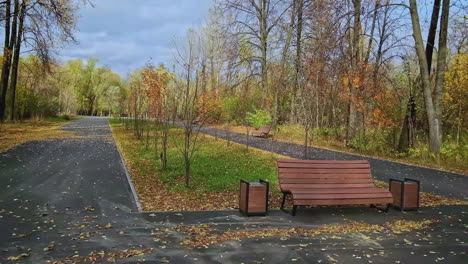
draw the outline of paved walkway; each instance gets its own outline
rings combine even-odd
[[[466,263],[467,241],[468,206],[446,206],[434,208],[424,208],[417,212],[403,213],[393,210],[386,214],[371,208],[317,208],[301,211],[294,217],[277,210],[272,211],[267,217],[242,217],[235,211],[138,213],[114,140],[111,136],[107,120],[99,118],[85,118],[66,125],[62,128],[84,137],[31,142],[23,144],[0,154],[0,238],[0,263],[11,263],[7,259],[13,256],[24,256],[18,263],[89,263],[94,259],[99,263],[106,263],[106,258],[128,249],[149,250],[141,256],[115,260],[119,263],[345,263],[457,263]],[[347,235],[285,238],[274,237],[231,241],[201,249],[188,249],[180,244],[188,234],[175,230],[178,224],[188,225],[209,224],[219,232],[227,230],[256,230],[266,228],[283,228],[298,227],[317,228],[325,224],[342,224],[348,221],[362,221],[379,224],[399,219],[412,220],[434,219],[441,222],[423,231],[405,233],[398,235],[391,233],[359,233]],[[123,252],[120,256],[129,256]]]
[[[468,176],[460,174],[453,173],[395,162],[361,156],[356,154],[352,154],[335,151],[313,147],[308,147],[309,159],[316,159],[349,160],[362,159],[369,160],[372,170],[373,176],[378,179],[386,181],[390,178],[404,179],[406,177],[420,180],[422,184],[422,191],[443,195],[449,197],[461,199],[468,199]],[[244,134],[216,128],[205,126],[200,128],[200,132],[205,134],[239,143],[286,156],[301,159],[304,157],[304,146],[293,143],[286,142],[248,136]]]

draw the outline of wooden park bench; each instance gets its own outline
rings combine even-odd
[[[268,137],[269,133],[271,129],[271,126],[267,125],[269,126],[263,126],[258,129],[255,129],[251,132],[252,136],[258,137],[262,137],[264,138]]]
[[[388,212],[389,207],[393,200],[391,193],[385,189],[375,187],[371,173],[369,162],[365,160],[298,160],[278,159],[277,163],[279,175],[279,183],[283,196],[281,207],[283,211],[287,195],[292,195],[292,215],[295,215],[297,206],[349,205],[370,205],[374,207],[379,204],[385,204],[386,208],[376,208]]]
[[[192,122],[192,124],[199,124],[201,120],[201,118],[200,117],[196,117]]]

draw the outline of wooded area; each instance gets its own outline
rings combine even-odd
[[[257,127],[272,124],[274,137],[288,130],[300,136],[305,146],[330,140],[352,151],[404,160],[411,156],[421,160],[421,164],[445,163],[464,171],[468,156],[466,111],[468,107],[467,5],[463,1],[437,0],[432,1],[348,0],[341,1],[283,0],[219,0],[215,2],[205,23],[198,28],[188,29],[186,37],[174,39],[174,59],[158,66],[149,64],[138,69],[125,78],[105,67],[98,67],[98,59],[76,60],[60,63],[54,62],[52,46],[61,41],[74,41],[73,30],[80,1],[45,1],[10,0],[1,2],[4,45],[0,115],[2,121],[68,114],[132,117],[133,121],[121,119],[134,129],[135,137],[148,140],[149,131],[156,131],[161,143],[161,161],[167,163],[168,131],[173,121],[180,121],[184,132],[184,144],[181,148],[186,166],[186,184],[189,186],[190,160],[196,150],[198,124],[225,124]],[[26,57],[19,57],[22,45],[31,49]],[[154,118],[155,122],[143,122],[148,118]]]

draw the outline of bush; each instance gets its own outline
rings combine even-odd
[[[240,101],[239,97],[225,97],[223,101],[223,112],[225,113],[225,117],[226,121],[231,122],[236,121],[240,109],[239,104],[240,106]]]
[[[355,137],[349,141],[349,147],[353,148],[362,152],[367,151],[370,149],[369,141],[367,137],[365,136],[357,136]]]
[[[323,138],[328,139],[328,137],[332,135],[333,132],[331,128],[323,127],[319,128],[314,128],[313,130],[313,134],[316,136]]]
[[[62,117],[62,119],[67,120],[71,120],[71,117],[67,114],[63,114]]]
[[[246,118],[250,126],[251,126],[257,129],[261,127],[261,126],[270,125],[272,121],[272,120],[271,116],[269,112],[265,110],[256,110],[255,113],[250,112],[248,113]]]
[[[197,100],[196,109],[198,117],[202,118],[205,123],[217,123],[223,119],[224,114],[222,102],[218,94],[214,92],[209,92],[200,96]]]
[[[454,144],[444,143],[440,151],[441,156],[442,158],[451,159],[458,159],[467,160],[468,158],[468,145],[464,144],[460,145]]]

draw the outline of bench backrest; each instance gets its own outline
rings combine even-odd
[[[271,126],[267,125],[269,126],[263,126],[258,129],[258,132],[263,133],[269,133],[271,129]]]
[[[278,159],[277,162],[280,188],[284,191],[294,189],[302,190],[313,189],[328,189],[351,188],[362,188],[375,187],[373,181],[371,174],[369,162],[365,160],[298,160]]]

